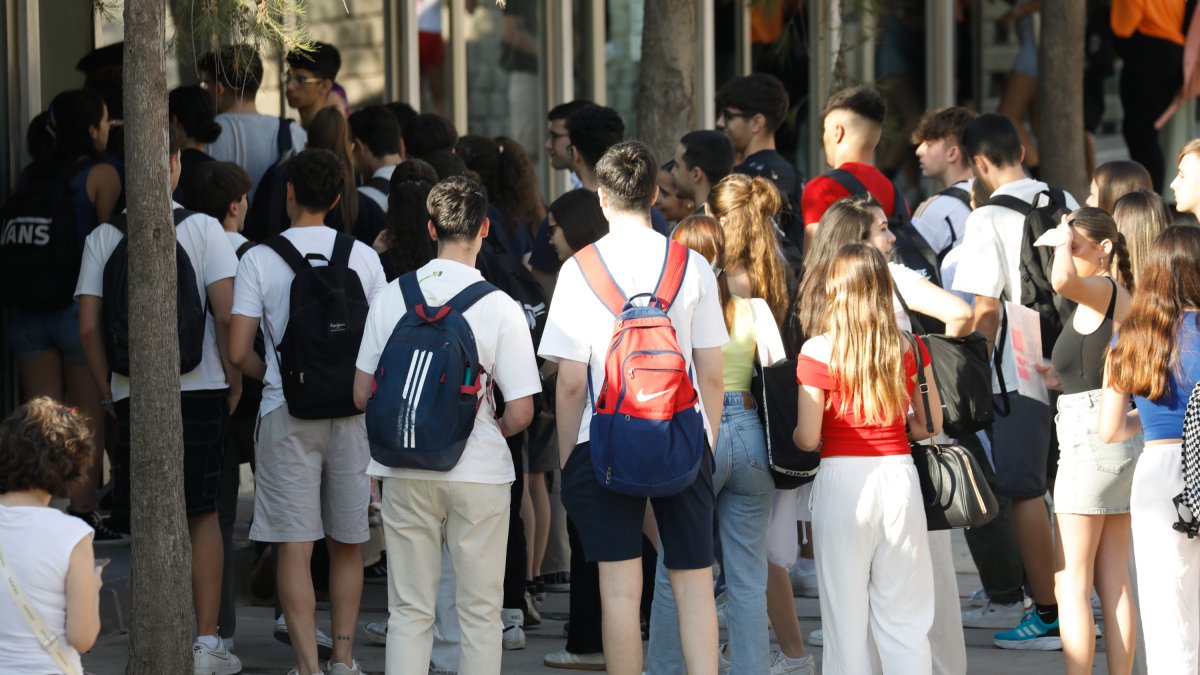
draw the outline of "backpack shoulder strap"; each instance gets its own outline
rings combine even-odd
[[[337,232],[331,256],[329,262],[329,266],[349,266],[350,257],[355,241],[354,237],[344,232]]]
[[[1050,204],[1066,208],[1067,206],[1066,197],[1064,191],[1055,187],[1048,187],[1047,193],[1048,193],[1050,200]]]
[[[280,234],[267,239],[262,243],[273,250],[287,263],[294,273],[298,274],[310,268],[311,264],[305,259],[290,241],[285,237]]]
[[[901,218],[905,221],[910,220],[911,216],[907,202],[899,188],[894,181],[889,181],[893,189],[893,203],[892,216]]]
[[[175,226],[177,227],[190,217],[198,213],[181,207],[173,209],[173,217]]]
[[[938,193],[938,196],[945,196],[954,198],[961,202],[965,206],[970,207],[971,196],[965,189],[955,186],[951,186]]]
[[[825,176],[832,179],[852,194],[850,195],[859,195],[869,192],[863,184],[855,175],[846,169],[836,168],[826,173]]]
[[[367,183],[367,185],[376,189],[385,195],[388,195],[390,191],[390,181],[380,176],[373,176]]]
[[[108,223],[124,235],[127,235],[128,225],[127,214],[123,212],[112,215]]]
[[[592,244],[578,251],[574,256],[583,274],[585,281],[598,298],[609,310],[615,317],[623,311],[626,301],[626,296],[615,281],[594,244]]]
[[[986,206],[998,206],[1012,210],[1024,215],[1028,215],[1033,209],[1033,205],[1011,195],[993,195],[983,204]]]
[[[689,253],[689,249],[674,241],[668,240],[664,265],[655,292],[655,297],[662,302],[664,311],[668,310],[673,304],[682,285],[686,271]]]
[[[465,288],[444,304],[452,308],[459,313],[463,313],[484,297],[500,289],[490,283],[482,280],[473,283]]]
[[[287,153],[293,149],[293,142],[291,132],[291,126],[293,122],[290,118],[280,116],[276,142],[277,152],[277,161],[282,160]]]
[[[252,248],[257,244],[252,241],[248,240],[240,245],[236,251],[236,255],[239,260]]]
[[[413,271],[400,276],[398,282],[403,297],[407,312],[416,312],[418,306],[426,305],[426,300],[420,288],[416,273],[417,272]]]

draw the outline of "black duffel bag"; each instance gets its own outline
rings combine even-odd
[[[758,413],[763,425],[767,444],[770,471],[777,489],[792,489],[814,481],[819,465],[820,453],[801,450],[793,443],[793,433],[797,425],[798,385],[796,379],[796,360],[788,358],[764,367],[756,362],[751,387],[751,392],[757,404]]]
[[[985,337],[976,332],[962,338],[926,332],[917,317],[897,290],[896,296],[912,323],[913,333],[921,337],[929,352],[943,411],[943,431],[952,438],[963,438],[991,425],[995,417],[992,390],[992,368]]]
[[[983,472],[970,452],[962,446],[912,443],[911,450],[920,485],[929,531],[980,526],[992,521],[998,513],[997,501],[986,481]],[[933,428],[928,393],[929,386],[924,373],[924,364],[917,341],[910,337],[917,366],[918,383],[917,390],[921,397],[927,430],[932,434]]]

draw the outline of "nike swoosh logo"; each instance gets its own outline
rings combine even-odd
[[[636,398],[639,403],[643,403],[657,398],[673,391],[673,389],[664,390],[656,393],[647,395],[643,390],[639,389],[636,395]]]

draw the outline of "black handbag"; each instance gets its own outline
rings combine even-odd
[[[912,443],[911,450],[919,481],[929,530],[977,527],[988,523],[998,515],[998,505],[981,469],[970,452],[962,446]],[[932,434],[933,428],[928,395],[929,386],[925,377],[920,349],[915,339],[910,337],[917,365],[918,389],[921,395],[927,431]]]
[[[764,429],[768,452],[769,468],[777,489],[792,489],[814,481],[819,467],[820,453],[801,450],[793,443],[793,433],[797,425],[798,385],[796,381],[796,360],[785,359],[767,367],[756,363],[751,388]]]
[[[896,297],[912,322],[913,332],[922,338],[929,352],[943,411],[943,431],[952,438],[962,438],[988,427],[993,423],[995,416],[992,389],[992,365],[989,358],[986,338],[976,331],[963,338],[926,332],[915,314],[909,308],[897,290]]]

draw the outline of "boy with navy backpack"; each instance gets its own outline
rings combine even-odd
[[[703,257],[669,241],[651,228],[650,208],[657,196],[657,165],[646,145],[633,140],[612,146],[596,165],[600,204],[609,222],[610,233],[562,265],[539,354],[558,363],[557,420],[564,504],[578,530],[587,559],[599,563],[605,657],[610,673],[640,673],[642,661],[639,609],[642,579],[642,525],[648,498],[653,507],[661,535],[661,550],[678,606],[685,663],[689,672],[717,672],[717,624],[712,590],[713,532],[712,444],[717,435],[723,400],[721,345],[728,341],[713,270]]]
[[[256,441],[256,488],[252,540],[276,543],[279,594],[290,639],[298,662],[297,675],[320,674],[313,591],[309,569],[314,543],[325,537],[330,557],[330,604],[334,641],[328,671],[340,675],[361,673],[351,655],[362,586],[361,544],[368,540],[367,511],[370,493],[366,469],[369,456],[364,421],[353,401],[354,365],[370,302],[387,283],[377,253],[349,235],[324,226],[325,213],[336,205],[347,178],[341,161],[328,150],[306,150],[284,164],[290,228],[244,253],[236,277],[230,342],[232,359],[242,373],[264,382]],[[265,341],[266,362],[254,350],[255,336],[261,324]]]
[[[222,574],[223,549],[217,514],[225,439],[231,405],[236,406],[240,388],[231,394],[229,381],[239,382],[236,372],[226,366],[233,279],[238,264],[234,251],[216,219],[173,204],[176,241],[178,326],[180,345],[180,390],[184,453],[184,496],[193,560],[192,584],[198,634],[193,649],[195,673],[231,674],[241,671],[240,660],[229,651],[217,634]],[[87,364],[103,398],[101,403],[117,420],[117,445],[112,454],[114,503],[129,504],[130,453],[129,302],[127,223],[124,212],[97,227],[86,239],[76,292],[79,305],[80,339]],[[179,141],[172,130],[169,163],[172,192],[180,179]],[[115,517],[127,520],[128,514],[114,510]]]
[[[483,279],[474,264],[489,229],[486,198],[477,183],[459,176],[438,182],[428,197],[429,235],[438,243],[438,258],[388,285],[371,308],[357,362],[355,402],[366,414],[372,457],[368,473],[383,480],[383,519],[389,560],[405,562],[405,574],[389,574],[391,616],[387,633],[387,673],[402,675],[423,675],[429,671],[436,596],[442,573],[442,547],[447,547],[457,578],[457,612],[462,634],[461,674],[500,673],[502,589],[513,465],[505,438],[525,430],[533,416],[532,396],[542,389],[527,322],[519,305]],[[503,415],[497,418],[497,390],[504,392]]]

